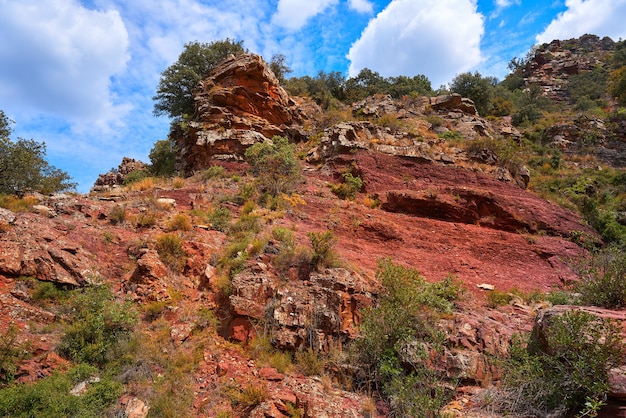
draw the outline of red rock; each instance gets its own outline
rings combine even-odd
[[[259,370],[260,377],[266,380],[273,381],[279,381],[283,379],[283,374],[279,373],[275,368],[271,367],[264,367]]]

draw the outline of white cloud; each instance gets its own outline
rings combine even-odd
[[[497,7],[501,8],[505,8],[510,6],[513,4],[520,4],[520,0],[495,0],[495,3]]]
[[[594,34],[602,37],[607,35],[615,40],[626,37],[626,25],[624,21],[626,14],[626,0],[566,0],[565,5],[567,10],[557,16],[544,31],[535,37],[538,43],[550,42],[556,39],[566,39],[575,38],[585,34]]]
[[[278,0],[277,13],[272,17],[272,22],[289,30],[298,30],[304,26],[309,19],[321,13],[327,8],[337,4],[339,0]],[[356,3],[363,4],[365,0],[356,0]]]
[[[119,13],[113,10],[88,10],[75,0],[24,0],[24,1],[0,1],[0,39],[3,39],[0,51],[0,101],[11,104],[12,108],[21,111],[33,111],[60,116],[75,121],[82,121],[104,127],[119,117],[129,109],[126,105],[116,105],[114,96],[111,92],[111,77],[124,70],[128,59],[128,34]]]
[[[373,5],[370,1],[366,0],[349,0],[349,7],[354,10],[360,13],[372,13],[373,11]]]
[[[349,76],[355,76],[364,67],[378,72],[383,76],[411,75],[423,74],[427,76],[434,88],[450,81],[457,74],[468,70],[481,62],[480,41],[484,31],[484,18],[477,10],[476,2],[472,0],[394,0],[370,22],[359,38],[352,46],[347,56],[350,61]]]

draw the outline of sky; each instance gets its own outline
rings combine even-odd
[[[447,85],[458,74],[470,71],[503,79],[508,72],[507,65],[513,57],[524,57],[533,45],[560,39],[575,38],[587,33],[612,37],[615,41],[626,38],[626,0],[227,0],[0,0],[0,107],[14,122],[12,139],[25,138],[46,143],[48,162],[69,173],[82,193],[88,192],[98,175],[118,166],[124,156],[149,162],[148,153],[156,141],[167,138],[170,121],[165,117],[153,117],[153,100],[162,70],[176,61],[185,44],[192,41],[209,42],[228,38],[242,41],[249,52],[261,54],[268,62],[274,54],[283,54],[294,76],[314,76],[320,71],[338,71],[348,77],[357,75],[361,69],[368,68],[385,77],[426,75],[434,88]]]

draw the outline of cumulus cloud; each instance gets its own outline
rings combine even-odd
[[[373,5],[370,1],[366,0],[349,0],[349,7],[354,10],[360,13],[372,13],[373,11]]]
[[[626,26],[623,19],[626,15],[626,0],[566,0],[565,5],[567,10],[559,14],[548,26],[545,31],[536,36],[536,42],[541,43],[550,42],[556,39],[566,39],[578,37],[585,34],[594,34],[600,36],[609,36],[615,40],[626,37]]]
[[[3,41],[0,50],[0,102],[10,103],[13,108],[55,115],[76,121],[81,120],[105,126],[128,110],[127,106],[116,104],[114,96],[111,92],[111,77],[124,70],[129,57],[127,53],[128,43],[128,33],[119,13],[114,10],[92,10],[84,8],[77,0],[18,1],[0,2],[0,37]]]
[[[413,75],[422,74],[427,76],[434,88],[450,81],[457,74],[468,70],[481,62],[480,41],[484,31],[484,18],[477,10],[476,2],[472,0],[394,0],[370,22],[359,38],[351,47],[347,57],[350,61],[349,76],[356,76],[361,69],[366,68],[379,72],[382,76]]]
[[[272,22],[289,30],[295,31],[303,27],[309,19],[321,13],[329,7],[338,3],[338,0],[279,0],[276,14],[272,17]],[[355,3],[362,5],[368,1],[362,0],[352,0],[350,4]]]

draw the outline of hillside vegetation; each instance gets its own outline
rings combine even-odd
[[[459,74],[445,90],[434,91],[425,76],[385,78],[367,68],[348,80],[338,73],[288,78],[283,56],[274,57],[269,65],[234,41],[187,44],[178,61],[164,72],[155,99],[155,113],[173,117],[169,139],[155,142],[147,164],[125,158],[120,167],[100,176],[89,196],[58,192],[72,186],[65,174],[45,164],[45,149],[33,142],[12,142],[9,122],[3,117],[0,133],[6,148],[26,144],[25,153],[40,163],[37,182],[1,191],[0,213],[0,416],[244,417],[397,416],[407,417],[590,416],[609,412],[625,362],[623,331],[626,301],[626,112],[625,107],[626,43],[586,35],[578,39],[539,45],[525,57],[511,60],[511,73],[502,81],[476,73]],[[5,180],[18,174],[4,170]]]

